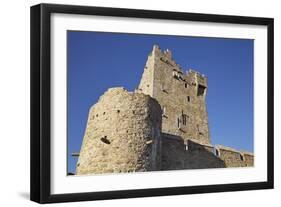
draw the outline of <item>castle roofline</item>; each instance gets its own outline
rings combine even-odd
[[[184,74],[184,70],[183,70],[181,66],[174,61],[172,57],[172,51],[170,49],[166,49],[162,51],[160,47],[158,46],[160,45],[155,44],[154,43],[152,52],[158,51],[160,53],[174,63],[178,68],[178,70]],[[198,74],[198,75],[203,77],[204,79],[206,76],[206,75],[199,72],[198,71],[191,68],[189,69],[185,72],[186,76],[187,75],[190,73],[193,73]]]
[[[239,153],[241,152],[233,148],[221,145],[215,145],[215,148],[221,150],[225,150],[234,152]]]
[[[157,104],[161,109],[161,107],[158,101],[154,98],[147,94],[142,93],[135,91],[128,91],[126,88],[122,87],[111,87],[113,88],[109,88],[101,95],[96,103],[90,107],[90,111],[94,108],[105,98],[111,96],[115,96],[121,94],[129,96],[138,97],[140,97],[146,99],[150,99]]]
[[[190,139],[187,140],[189,141],[196,144],[208,147],[215,147],[213,145],[206,143],[199,142],[198,140]]]
[[[128,91],[123,87],[111,87],[113,88],[108,88],[107,91],[119,90],[126,91]]]
[[[245,154],[252,155],[253,157],[254,154],[252,152],[242,151],[237,150],[233,148],[221,145],[215,145],[215,148],[220,150],[220,149],[229,151],[234,152],[241,154]]]
[[[167,133],[162,132],[163,137],[176,140],[184,142],[186,141],[180,136]],[[187,141],[188,143],[188,141],[193,143],[199,145],[207,147],[214,147],[213,145],[205,143],[200,142],[197,140],[192,139],[188,139]]]
[[[203,77],[208,77],[206,75],[201,73],[196,70],[190,68],[189,70],[188,68],[187,74],[190,73],[195,73]]]
[[[249,155],[254,156],[254,153],[247,151],[241,151],[242,154],[246,154]]]

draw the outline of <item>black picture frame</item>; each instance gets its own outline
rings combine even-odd
[[[274,117],[274,104],[273,100],[274,94],[274,73],[273,69],[274,35],[274,20],[269,18],[221,15],[188,13],[161,11],[143,10],[112,8],[81,6],[46,4],[40,4],[31,7],[31,35],[30,37],[31,45],[31,142],[30,161],[31,159],[30,190],[30,200],[40,203],[47,203],[62,202],[95,200],[157,196],[203,193],[231,191],[253,190],[260,189],[272,189],[274,186],[274,149],[273,145]],[[267,134],[267,181],[263,182],[255,182],[232,184],[226,184],[195,186],[143,189],[115,191],[78,193],[70,194],[51,194],[50,172],[51,168],[50,158],[51,142],[50,144],[51,116],[50,112],[51,102],[51,93],[50,86],[51,76],[50,63],[51,53],[50,36],[51,28],[50,15],[54,13],[59,13],[123,17],[145,18],[154,19],[176,20],[200,22],[221,23],[246,24],[251,25],[262,25],[267,26],[267,73],[268,77],[267,92],[268,95],[267,100],[267,125],[268,129]]]

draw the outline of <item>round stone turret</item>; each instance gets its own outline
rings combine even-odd
[[[157,170],[161,164],[161,113],[161,108],[157,101],[148,95],[137,93],[128,92],[122,88],[110,88],[105,94],[101,96],[97,104],[93,105],[90,110],[86,129],[79,157],[77,164],[76,173],[78,175],[96,173],[109,173],[124,172],[147,171]]]

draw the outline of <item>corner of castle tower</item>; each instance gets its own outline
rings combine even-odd
[[[156,44],[154,44],[152,50],[151,54],[154,56],[157,56],[161,54],[162,52],[160,47]]]
[[[153,47],[153,51],[160,51],[160,47],[156,44],[154,44]]]
[[[164,52],[164,53],[166,56],[167,57],[170,59],[172,59],[172,52],[168,49],[167,48]]]
[[[113,88],[108,88],[106,92],[105,93],[116,91],[128,91],[123,87],[111,87]]]
[[[207,88],[208,84],[207,86],[207,76],[206,76],[203,74],[193,69],[189,69],[186,73],[186,75],[190,77],[195,80],[196,83],[197,81],[197,84],[202,86],[206,88]]]

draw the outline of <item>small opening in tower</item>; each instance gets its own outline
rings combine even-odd
[[[105,136],[100,139],[100,140],[106,144],[110,144],[110,142],[107,138],[107,136]]]
[[[185,88],[187,88],[187,83],[185,83]]]
[[[182,114],[182,124],[185,125],[187,124],[187,115],[186,114]]]
[[[180,128],[180,124],[181,122],[180,118],[177,118],[177,127]]]
[[[244,157],[241,153],[240,155],[240,159],[243,161],[244,161]]]
[[[177,79],[179,78],[178,72],[175,70],[173,70],[173,77]]]
[[[215,149],[215,155],[218,156],[219,156],[219,150],[217,149]]]
[[[120,113],[120,110],[117,110],[117,113]]]
[[[107,114],[105,113],[107,112],[103,112],[103,115]]]
[[[187,102],[190,102],[190,96],[187,96]]]
[[[206,87],[202,85],[198,85],[197,96],[203,96],[205,92]]]

